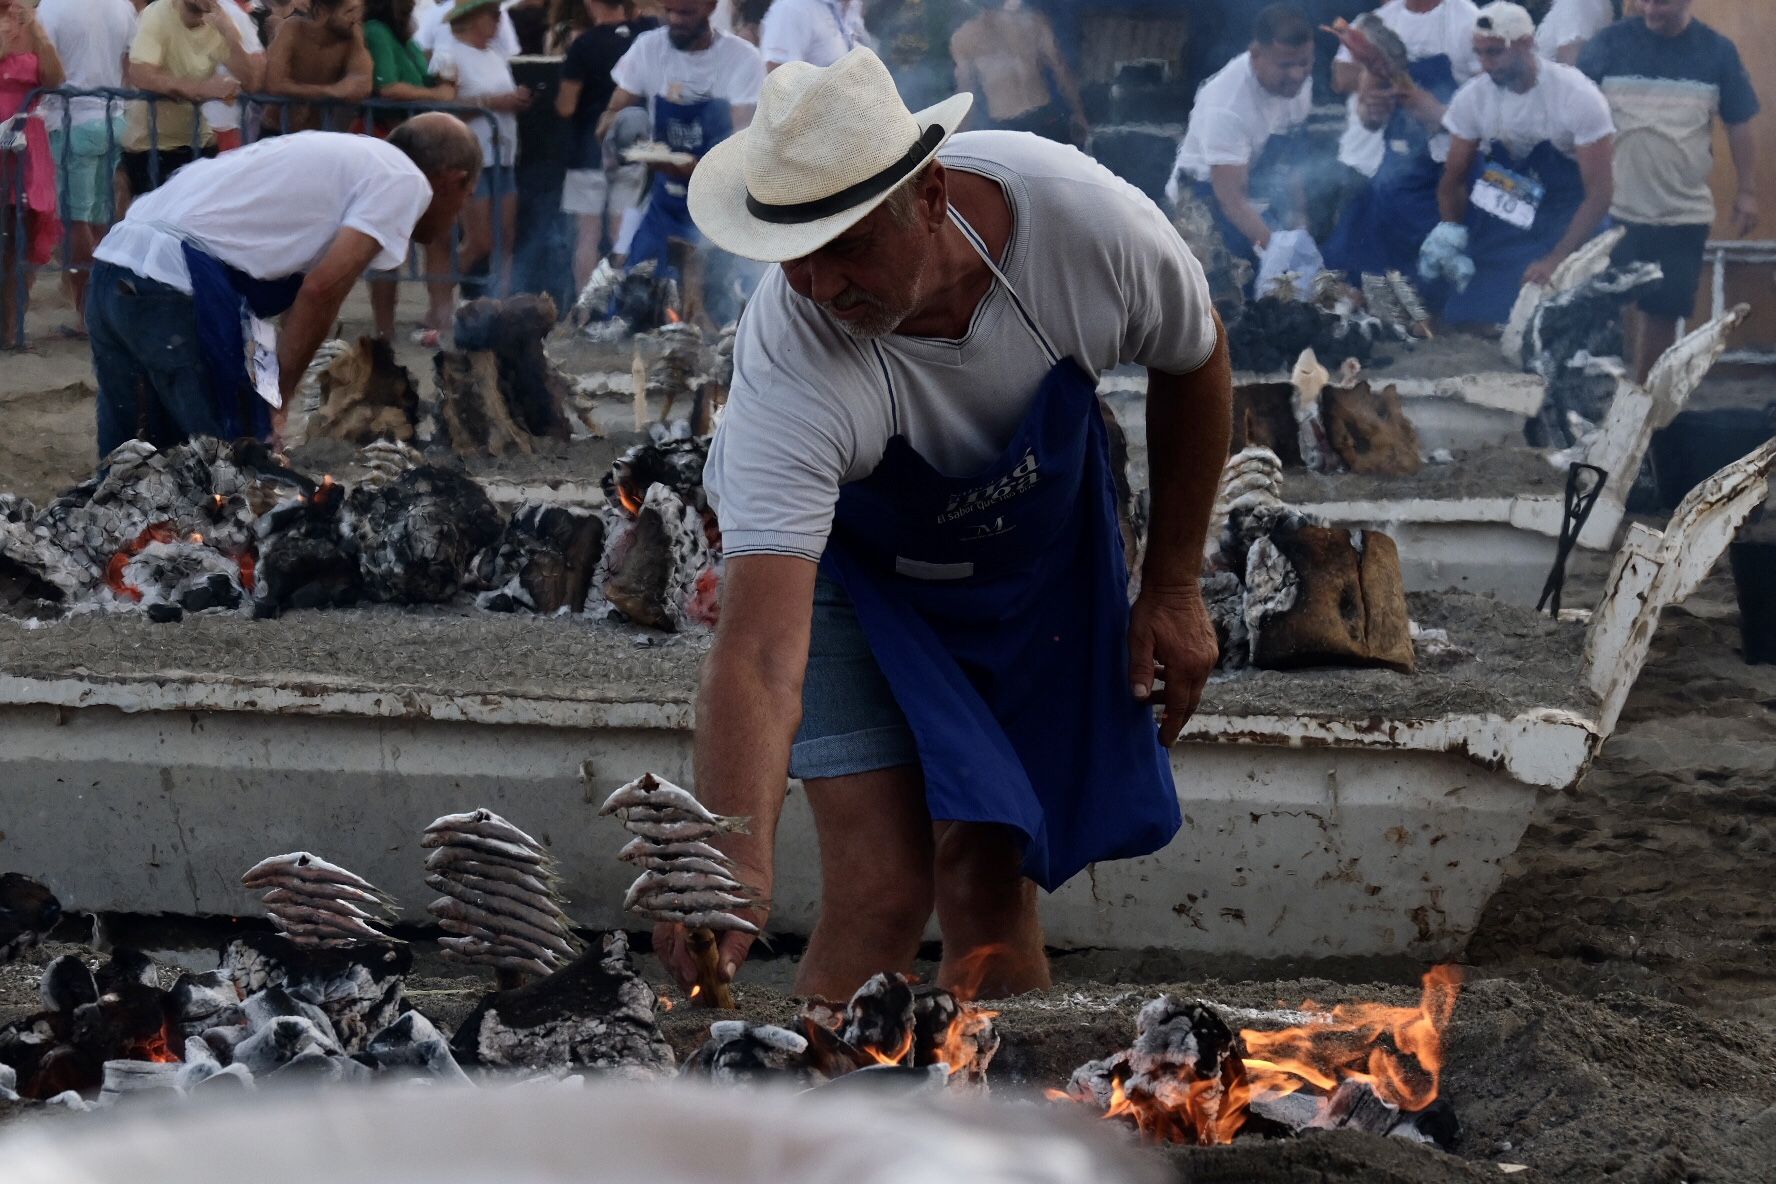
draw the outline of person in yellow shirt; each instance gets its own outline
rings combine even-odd
[[[261,61],[247,49],[236,26],[215,0],[155,0],[141,12],[138,30],[129,52],[130,85],[173,101],[131,103],[121,157],[129,194],[133,199],[153,190],[176,170],[201,155],[214,155],[214,134],[198,115],[198,105],[211,99],[232,103],[242,89],[258,89]],[[217,75],[217,69],[226,66],[230,76]]]

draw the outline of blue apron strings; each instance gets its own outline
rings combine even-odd
[[[1005,291],[1026,327],[1041,347],[1051,366],[1061,362],[1061,357],[1028,308],[1013,285],[994,260],[985,242],[952,204],[948,210],[949,216]]]

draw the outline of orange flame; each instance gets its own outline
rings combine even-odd
[[[897,1048],[890,1053],[874,1047],[866,1047],[862,1050],[875,1060],[879,1065],[902,1065],[907,1064],[914,1048],[914,1032],[909,1028]]]
[[[701,995],[701,985],[694,985],[691,990],[689,995],[689,999],[694,1001]]]
[[[944,984],[960,1003],[969,1003],[978,998],[995,961],[1011,953],[1011,945],[1001,943],[982,946],[971,951],[959,960],[951,982]]]
[[[1315,1015],[1315,1022],[1279,1030],[1244,1029],[1240,1034],[1246,1053],[1224,1094],[1221,1079],[1179,1079],[1130,1093],[1120,1078],[1113,1080],[1110,1103],[1103,1117],[1131,1121],[1144,1136],[1156,1142],[1207,1144],[1231,1142],[1244,1124],[1251,1100],[1283,1097],[1309,1087],[1327,1095],[1348,1079],[1367,1084],[1379,1098],[1407,1112],[1421,1111],[1437,1099],[1444,1057],[1443,1036],[1454,1010],[1462,975],[1455,966],[1438,966],[1423,975],[1421,1001],[1413,1008],[1361,1002],[1325,1009],[1309,1001],[1301,1009]],[[1071,1095],[1051,1089],[1049,1098],[1073,1100]]]
[[[638,515],[643,504],[626,482],[618,481],[617,486],[617,491],[620,504],[625,513],[632,518]]]
[[[682,317],[674,310],[670,308],[665,308],[666,323],[673,324],[681,323]]]

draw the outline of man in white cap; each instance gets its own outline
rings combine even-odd
[[[690,208],[704,234],[727,251],[774,263],[740,322],[731,395],[705,471],[727,554],[720,630],[704,672],[698,707],[697,787],[712,808],[753,817],[752,833],[726,841],[745,882],[771,895],[774,837],[787,775],[803,778],[819,837],[824,904],[798,975],[797,992],[842,998],[875,972],[908,968],[934,908],[945,940],[939,981],[1013,992],[1048,983],[1034,887],[1054,888],[1097,860],[1135,857],[1165,846],[1182,824],[1166,751],[1195,707],[1217,644],[1197,587],[1204,537],[1229,439],[1231,368],[1201,269],[1153,202],[1076,150],[1021,132],[953,133],[972,101],[964,94],[912,115],[880,60],[859,48],[826,70],[791,62],[769,75],[752,126],[706,155],[690,182]],[[1146,366],[1153,511],[1139,597],[1132,610],[1096,376],[1121,362]],[[689,977],[682,932],[666,926],[655,937],[668,966]],[[732,933],[721,945],[727,975],[743,960],[751,939]]]
[[[1503,324],[1524,284],[1547,283],[1557,265],[1597,232],[1609,210],[1612,196],[1613,122],[1603,93],[1577,69],[1537,57],[1534,21],[1521,5],[1499,1],[1481,9],[1475,24],[1475,49],[1487,77],[1471,79],[1452,99],[1442,121],[1452,139],[1438,196],[1442,220],[1427,238],[1420,256],[1419,273],[1427,282],[1446,281],[1453,287],[1441,314],[1450,323]]]

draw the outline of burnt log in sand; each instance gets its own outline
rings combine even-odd
[[[428,465],[408,470],[383,487],[354,489],[348,500],[352,536],[357,546],[364,587],[371,599],[398,604],[445,603],[456,594],[478,553],[496,543],[504,527],[498,512],[484,490],[470,478],[458,473]]]
[[[308,421],[307,439],[333,438],[361,446],[375,439],[412,440],[420,413],[419,387],[412,374],[396,361],[391,345],[381,339],[365,336],[340,354],[316,375],[322,403]]]
[[[524,294],[502,300],[483,298],[467,303],[456,311],[453,335],[456,352],[492,355],[494,389],[476,389],[483,406],[491,412],[492,394],[497,393],[505,416],[488,420],[503,428],[505,420],[521,430],[530,441],[546,438],[564,442],[570,438],[570,426],[564,409],[573,385],[547,357],[542,344],[558,320],[556,307],[550,296]],[[460,453],[476,450],[468,440],[458,438],[453,425],[451,444]],[[474,371],[478,383],[485,384],[488,373],[484,363],[477,362]]]
[[[1415,428],[1403,409],[1396,386],[1390,385],[1377,392],[1367,381],[1348,386],[1328,386],[1320,396],[1320,415],[1327,442],[1343,470],[1359,474],[1408,476],[1418,472],[1423,468],[1422,446]]]
[[[607,528],[600,515],[572,507],[527,503],[513,513],[496,548],[484,556],[480,576],[483,583],[494,590],[478,598],[479,607],[493,611],[512,611],[525,607],[540,614],[552,614],[566,607],[576,612],[584,605],[603,547]]]
[[[1390,538],[1382,533],[1287,522],[1254,544],[1248,554],[1246,611],[1253,665],[1276,670],[1325,665],[1378,665],[1410,673],[1416,663],[1397,549]]]

